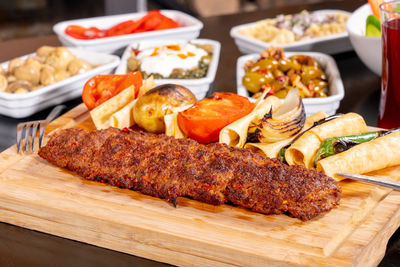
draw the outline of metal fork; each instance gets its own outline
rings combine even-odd
[[[39,148],[41,148],[43,141],[45,129],[49,122],[56,118],[59,114],[66,106],[64,105],[59,105],[55,107],[50,113],[45,120],[30,121],[18,124],[17,127],[16,137],[17,141],[17,152],[28,152],[29,143],[31,143],[31,148],[30,152],[34,152],[36,135],[39,126],[39,135],[38,140],[39,144]],[[21,145],[24,140],[24,145]],[[21,149],[22,146],[22,151]]]

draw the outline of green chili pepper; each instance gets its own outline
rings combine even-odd
[[[317,164],[317,161],[322,159],[342,152],[347,150],[356,145],[373,140],[379,137],[400,129],[399,127],[398,129],[394,129],[389,131],[379,131],[363,133],[355,135],[344,136],[338,137],[329,138],[323,141],[313,160],[314,168]]]
[[[290,147],[290,145],[288,145],[280,149],[278,153],[278,157],[277,157],[279,161],[283,162],[281,163],[285,163],[287,164],[285,157],[285,153],[288,147]]]

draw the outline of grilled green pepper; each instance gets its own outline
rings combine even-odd
[[[314,167],[316,167],[318,161],[322,159],[342,152],[347,150],[356,145],[373,140],[377,138],[385,135],[394,131],[400,130],[399,128],[388,131],[378,131],[363,133],[355,135],[344,136],[338,137],[329,138],[323,141],[321,145],[314,158],[313,163]]]

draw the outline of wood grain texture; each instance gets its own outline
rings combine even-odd
[[[116,188],[99,183],[86,181],[73,173],[57,168],[34,154],[18,155],[14,146],[0,154],[0,220],[8,223],[155,260],[183,266],[267,266],[376,266],[383,256],[389,238],[400,225],[400,193],[359,182],[345,181],[340,182],[343,191],[341,202],[339,207],[311,221],[305,222],[282,215],[263,215],[228,205],[214,206],[179,197],[177,209],[164,200],[143,195],[130,190]],[[78,127],[92,129],[93,125],[85,107],[80,105],[49,125],[48,129],[49,133],[59,128]],[[393,179],[400,179],[400,166],[374,172],[373,175],[387,177]]]

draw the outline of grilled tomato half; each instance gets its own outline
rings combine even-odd
[[[218,141],[220,131],[227,125],[235,121],[251,112],[254,106],[247,98],[233,93],[223,92],[215,93],[210,97],[203,99],[184,111],[179,113],[177,118],[179,127],[184,133],[184,134],[200,143],[209,143]]]
[[[118,75],[114,74],[104,75],[97,75],[88,80],[84,86],[82,94],[82,100],[89,110],[91,110],[122,91],[132,85],[136,86],[135,87],[135,97],[137,97],[140,88],[143,82],[141,72],[137,71],[124,75]]]

